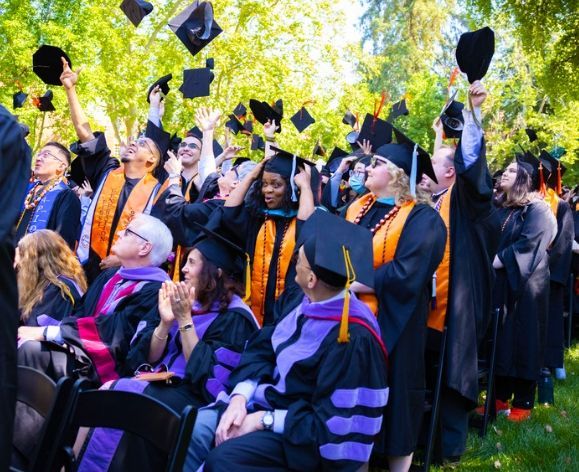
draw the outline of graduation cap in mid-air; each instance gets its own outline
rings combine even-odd
[[[240,102],[235,108],[233,111],[233,113],[238,119],[245,117],[247,113],[247,110],[244,104]]]
[[[253,133],[252,137],[251,146],[251,150],[265,150],[265,142],[261,136]]]
[[[300,134],[302,132],[312,124],[315,123],[315,120],[310,114],[305,107],[301,107],[301,109],[290,118],[290,119]]]
[[[493,30],[487,27],[475,31],[463,33],[460,38],[456,50],[456,58],[458,66],[463,73],[467,74],[468,80],[471,84],[477,80],[481,80],[486,74],[495,51],[495,39]]]
[[[27,94],[21,91],[19,91],[13,94],[13,109],[20,108],[22,108],[28,96]]]
[[[364,140],[368,140],[372,146],[372,151],[374,151],[380,147],[392,141],[392,125],[386,121],[385,121],[370,114],[366,114],[365,118],[356,141],[361,142]]]
[[[200,68],[196,69],[183,70],[183,83],[178,90],[182,92],[184,98],[194,98],[208,96],[210,95],[211,71],[209,68]]]
[[[67,54],[59,47],[48,45],[42,45],[33,55],[33,70],[38,77],[46,84],[50,85],[61,86],[60,77],[63,71],[62,57],[66,60],[72,69],[72,64]]]
[[[268,121],[272,122],[275,120],[277,133],[281,132],[281,122],[283,118],[283,102],[280,98],[273,106],[264,101],[254,100],[256,99],[250,99],[249,106],[256,120],[262,124],[266,124]]]
[[[142,20],[153,11],[153,5],[147,1],[141,0],[124,0],[120,6],[121,9],[135,27],[139,26]]]
[[[312,152],[312,156],[318,156],[325,157],[326,155],[326,151],[322,144],[321,144],[319,140],[316,143]]]
[[[35,104],[39,111],[48,112],[55,111],[55,107],[52,103],[53,96],[53,92],[51,90],[47,90],[44,95],[35,99]]]
[[[220,34],[222,30],[214,19],[214,14],[212,4],[203,0],[203,2],[195,1],[187,7],[178,15],[169,21],[169,26],[190,52],[194,56]]]
[[[386,121],[392,124],[394,120],[400,116],[406,115],[410,114],[407,108],[405,99],[402,100],[393,104],[389,115]]]
[[[355,128],[357,123],[357,117],[349,110],[347,110],[343,118],[342,119],[342,123],[348,125],[353,128]]]
[[[149,88],[147,94],[147,102],[151,103],[149,97],[152,90],[158,85],[162,94],[161,96],[161,100],[169,93],[170,89],[168,82],[173,78],[172,74],[168,74],[155,81]]]
[[[531,143],[539,139],[538,138],[538,137],[535,130],[531,128],[526,128],[525,131]]]

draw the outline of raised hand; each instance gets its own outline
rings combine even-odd
[[[372,150],[372,146],[370,142],[370,140],[365,140],[367,139],[363,140],[361,141],[363,142],[357,141],[357,143],[360,147],[362,151],[365,155],[371,154]]]
[[[195,119],[198,127],[202,132],[214,130],[222,114],[219,111],[206,108],[198,108]]]
[[[191,315],[192,307],[195,301],[195,292],[194,288],[189,288],[189,285],[185,282],[180,282],[176,284],[168,284],[172,311],[176,319],[179,321],[180,325],[192,322],[191,321]]]
[[[352,162],[356,160],[359,157],[354,155],[355,156],[350,156],[343,159],[342,159],[336,172],[342,174],[346,172],[349,168]]]
[[[268,120],[263,126],[264,131],[264,135],[268,138],[274,138],[275,132],[280,127],[277,125],[275,120],[272,121]]]
[[[311,177],[311,170],[310,166],[306,165],[300,171],[299,173],[294,176],[294,181],[300,190],[304,188],[310,187]]]
[[[169,150],[168,149],[167,154],[171,157],[164,163],[164,168],[169,174],[176,175],[180,175],[182,171],[182,164],[180,158],[175,155],[173,151]]]
[[[161,103],[162,97],[162,95],[161,90],[159,85],[156,85],[151,91],[149,95],[150,107],[153,108],[159,108]]]
[[[162,323],[168,327],[174,322],[175,318],[172,310],[170,297],[169,296],[168,282],[164,282],[159,292],[158,307],[160,317]]]
[[[68,63],[64,57],[60,57],[63,65],[63,71],[60,77],[60,80],[65,89],[73,89],[78,81],[78,77],[83,67],[78,68],[76,71],[72,71]]]
[[[488,93],[487,91],[481,82],[477,80],[470,85],[469,90],[469,94],[471,99],[472,107],[476,108],[480,107],[487,97]]]

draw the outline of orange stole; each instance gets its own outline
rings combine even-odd
[[[109,172],[106,178],[95,209],[91,234],[91,249],[102,259],[109,255],[110,248],[118,238],[117,230],[125,229],[136,214],[141,212],[145,209],[150,197],[159,181],[149,173],[137,183],[130,194],[120,216],[115,233],[109,246],[112,224],[120,195],[125,181],[124,171],[122,167]]]
[[[380,227],[373,237],[373,249],[374,261],[373,266],[375,270],[382,265],[389,262],[394,259],[398,243],[403,229],[407,219],[411,211],[415,205],[415,201],[404,203],[394,218]],[[346,220],[353,223],[364,205],[369,201],[376,202],[376,196],[370,193],[362,197],[350,205],[346,214]],[[376,316],[378,312],[378,301],[375,294],[359,294],[358,298],[367,305]]]
[[[442,260],[435,273],[436,277],[436,307],[430,310],[427,323],[428,328],[443,332],[448,304],[448,298],[450,278],[450,208],[451,194],[453,187],[451,186],[445,194],[440,197],[442,200],[439,213],[445,224],[447,231],[447,235],[444,253]]]
[[[261,326],[263,322],[265,298],[269,275],[269,270],[272,260],[276,234],[276,226],[274,221],[267,218],[261,227],[256,240],[253,260],[251,292],[251,305],[252,311]],[[296,218],[293,218],[287,227],[281,243],[280,251],[278,259],[275,294],[276,300],[283,291],[285,287],[285,279],[291,260],[295,246],[296,222]]]
[[[555,217],[557,217],[558,207],[559,198],[554,190],[550,188],[547,188],[545,195],[544,200],[550,207]]]

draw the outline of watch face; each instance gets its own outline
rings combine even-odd
[[[263,420],[264,427],[271,428],[273,424],[273,416],[270,412],[266,412],[264,415]]]

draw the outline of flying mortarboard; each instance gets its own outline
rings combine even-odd
[[[169,93],[170,89],[168,82],[173,78],[172,74],[169,74],[162,77],[153,83],[149,88],[147,94],[147,102],[150,103],[149,97],[153,89],[158,85],[162,94],[161,96],[161,100]]]
[[[283,102],[281,99],[276,102],[274,106],[269,105],[267,102],[250,99],[249,106],[256,120],[262,124],[266,124],[268,121],[272,122],[275,120],[277,133],[281,132],[281,122],[283,118]]]
[[[62,49],[55,46],[47,45],[42,45],[33,55],[33,70],[38,77],[46,84],[50,85],[61,86],[60,77],[63,71],[62,57],[66,60],[71,68],[72,70],[72,64],[69,57]]]
[[[325,149],[322,144],[318,140],[316,143],[312,152],[313,157],[314,156],[319,155],[317,156],[325,157],[326,155],[327,154]]]
[[[183,83],[179,89],[183,94],[184,98],[192,98],[210,96],[211,69],[207,68],[199,68],[197,69],[189,69],[183,71]]]
[[[458,66],[463,73],[467,74],[468,80],[471,84],[477,80],[481,80],[487,72],[495,50],[495,40],[493,30],[488,27],[485,27],[476,31],[472,32],[463,33],[460,38],[456,50],[456,58]]]
[[[535,130],[531,128],[526,128],[525,131],[531,143],[537,140],[538,138],[538,137]]]
[[[169,26],[190,52],[194,56],[217,36],[223,31],[214,20],[213,9],[211,2],[204,2],[194,1],[191,5],[186,8],[178,15],[169,22]]]
[[[207,58],[206,61],[206,67],[213,70],[215,66],[215,62],[214,58]]]
[[[53,92],[51,90],[47,90],[43,96],[37,98],[35,103],[38,110],[44,112],[48,112],[55,111],[55,107],[52,103],[53,96]]]
[[[251,150],[265,150],[265,142],[261,136],[253,133],[252,137],[251,146]]]
[[[21,91],[20,91],[13,94],[13,109],[20,108],[22,108],[28,96],[27,94]]]
[[[236,136],[240,131],[243,131],[243,123],[240,122],[234,114],[230,114],[229,116],[228,114],[229,120],[225,123],[225,127],[232,131]]]
[[[348,125],[354,129],[357,123],[357,117],[349,110],[347,110],[342,120],[342,123]]]
[[[135,27],[139,26],[142,20],[153,11],[153,5],[147,1],[141,0],[124,0],[120,6],[120,7],[124,13],[129,19]]]
[[[247,110],[244,104],[240,102],[235,108],[233,111],[233,114],[238,118],[242,118],[246,116],[247,112]]]
[[[300,134],[302,132],[312,124],[315,123],[315,119],[311,116],[305,107],[302,107],[298,112],[293,115],[290,119]]]
[[[386,144],[390,143],[392,140],[392,130],[393,128],[391,124],[379,118],[375,118],[372,114],[366,114],[364,121],[356,141],[362,142],[363,140],[367,140],[371,143],[373,151]]]
[[[402,100],[393,104],[389,115],[386,121],[393,124],[394,119],[395,121],[397,117],[404,115],[408,115],[409,113],[408,109],[407,108],[405,99],[402,99]]]

